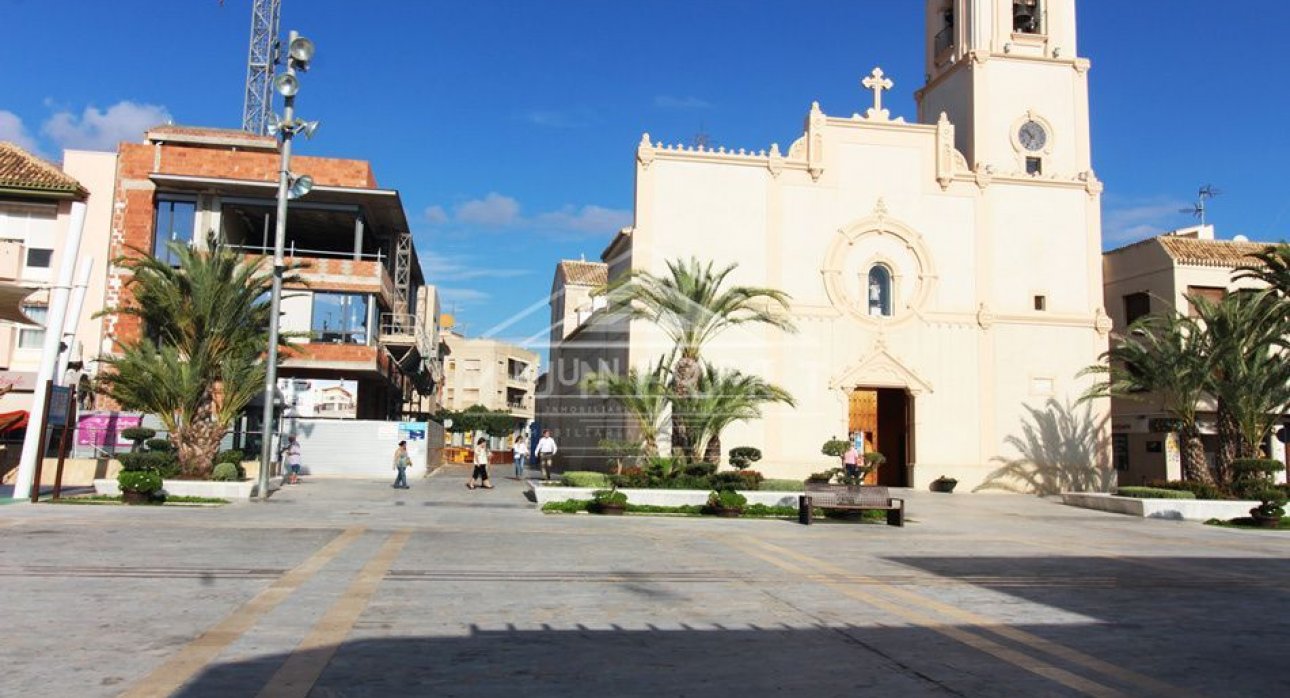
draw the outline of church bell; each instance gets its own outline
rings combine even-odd
[[[1021,33],[1038,33],[1039,29],[1038,6],[1038,0],[1013,0],[1013,31]]]

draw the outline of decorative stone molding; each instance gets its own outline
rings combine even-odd
[[[1086,190],[1090,197],[1100,194],[1103,190],[1103,185],[1092,170],[1088,170],[1080,173],[1077,177],[1078,180],[1083,182]]]
[[[824,170],[823,160],[824,140],[824,131],[826,124],[826,117],[820,108],[819,102],[813,100],[807,121],[807,169],[813,181],[818,181]]]
[[[870,351],[864,354],[865,358],[853,364],[829,382],[830,388],[841,392],[844,396],[856,387],[885,387],[906,389],[914,396],[934,392],[932,384],[888,351],[881,338]]]
[[[994,168],[989,164],[978,163],[974,172],[975,178],[975,182],[979,188],[983,191],[989,187],[994,177]]]
[[[936,136],[936,178],[943,191],[948,189],[953,180],[957,163],[954,156],[958,153],[955,148],[955,127],[949,120],[946,113],[942,111],[938,117]]]
[[[929,300],[937,276],[929,246],[922,237],[910,227],[891,217],[884,200],[879,198],[871,215],[838,229],[826,252],[821,271],[827,295],[834,308],[870,327],[877,329],[913,319]],[[847,287],[847,276],[865,264],[881,258],[893,274],[892,311],[891,316],[874,316],[869,314],[866,298],[853,298]],[[851,259],[867,239],[890,236],[902,243],[911,261],[898,263],[887,257],[859,250],[859,257]],[[896,295],[895,284],[898,276],[913,277],[914,283],[907,302],[899,307],[894,302]]]
[[[977,323],[980,328],[987,331],[994,323],[996,319],[995,315],[989,308],[986,303],[982,302],[979,306],[976,317]]]
[[[1094,316],[1094,328],[1100,337],[1105,337],[1109,334],[1113,327],[1113,322],[1102,307],[1098,307]]]
[[[1088,58],[1075,58],[1072,62],[1072,68],[1078,73],[1082,75],[1086,74],[1091,69],[1091,62]]]
[[[655,147],[651,144],[648,132],[643,134],[638,147],[637,158],[643,169],[648,169],[654,159]]]
[[[773,177],[777,178],[784,169],[784,159],[779,150],[778,143],[772,143],[767,163],[767,167]]]

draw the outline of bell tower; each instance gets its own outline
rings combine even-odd
[[[1087,74],[1090,65],[1077,51],[1075,0],[926,0],[926,85],[916,94],[919,121],[934,124],[943,111],[956,127],[956,145],[974,169],[1049,178],[1073,178],[1091,170]]]

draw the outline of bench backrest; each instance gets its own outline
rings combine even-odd
[[[814,504],[818,506],[838,505],[855,506],[875,506],[884,507],[888,506],[890,498],[887,486],[852,486],[813,482],[805,482],[804,493],[811,497]]]

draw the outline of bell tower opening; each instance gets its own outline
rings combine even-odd
[[[1012,0],[1012,12],[1013,32],[1023,34],[1042,34],[1042,25],[1040,0]]]

